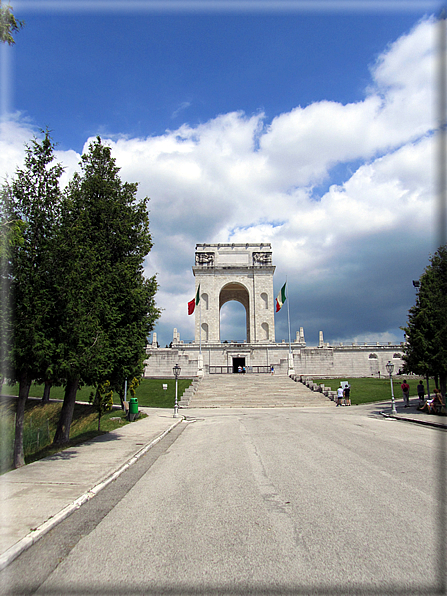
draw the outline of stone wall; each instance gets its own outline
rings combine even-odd
[[[403,365],[401,345],[380,345],[323,347],[307,347],[294,343],[292,347],[295,374],[311,376],[315,378],[348,377],[361,377],[380,376],[387,376],[386,363],[392,361],[395,375]],[[202,346],[204,374],[209,374],[209,366],[232,366],[233,358],[245,358],[246,369],[258,366],[274,366],[276,374],[287,375],[289,347],[286,343],[271,343],[259,344],[209,343]],[[181,376],[189,378],[197,376],[198,368],[199,349],[197,345],[180,343],[170,348],[156,348],[151,345],[147,347],[148,359],[145,366],[145,377],[165,378],[172,376],[172,368],[178,363],[182,369]]]
[[[387,375],[386,365],[389,360],[394,364],[394,373],[398,372],[403,366],[402,353],[402,346],[398,345],[379,346],[375,345],[368,346],[348,346],[316,348],[309,348],[294,351],[294,362],[296,374],[311,375],[317,378],[346,376],[355,377],[367,377],[372,376]]]

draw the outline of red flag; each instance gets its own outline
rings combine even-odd
[[[194,314],[195,306],[199,304],[200,300],[200,283],[199,285],[196,294],[195,298],[189,302],[188,303],[188,315]]]

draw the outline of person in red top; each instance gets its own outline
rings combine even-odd
[[[408,407],[410,406],[409,397],[409,386],[405,379],[401,385],[402,393],[403,393],[404,407]]]

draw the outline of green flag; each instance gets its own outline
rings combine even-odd
[[[286,282],[281,289],[276,299],[276,312],[279,312],[283,305],[286,300]]]

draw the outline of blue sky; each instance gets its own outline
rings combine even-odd
[[[312,3],[288,2],[289,10],[282,13],[274,2],[256,3],[259,9],[241,10],[248,5],[234,1],[232,11],[217,1],[203,4],[174,3],[46,2],[13,2],[16,16],[26,22],[13,48],[2,47],[0,174],[11,176],[23,158],[23,144],[41,128],[49,127],[58,146],[58,157],[71,175],[88,140],[98,134],[110,143],[124,179],[140,182],[140,195],[151,196],[151,228],[155,245],[147,261],[147,275],[157,272],[160,288],[158,303],[164,310],[157,328],[161,344],[170,343],[174,326],[184,339],[192,339],[193,323],[186,313],[186,303],[194,294],[193,261],[196,242],[272,242],[276,293],[288,275],[292,333],[303,325],[308,345],[316,345],[320,328],[328,341],[401,340],[407,312],[415,298],[411,280],[419,277],[435,244],[434,176],[435,24],[430,15],[438,10],[435,2],[393,2],[380,12],[378,2]],[[241,339],[244,333],[243,308],[229,304],[222,312],[222,339]],[[277,341],[286,336],[286,319],[279,315],[276,323]]]
[[[299,13],[283,15],[274,14],[160,14],[144,13],[126,14],[30,13],[23,11],[27,23],[13,51],[14,88],[12,109],[28,115],[39,125],[50,125],[63,148],[82,150],[86,138],[97,133],[142,136],[160,134],[185,122],[193,126],[224,113],[241,110],[247,114],[264,111],[268,120],[299,105],[303,106],[325,99],[345,103],[363,99],[370,76],[368,67],[390,42],[413,26],[419,14]]]

